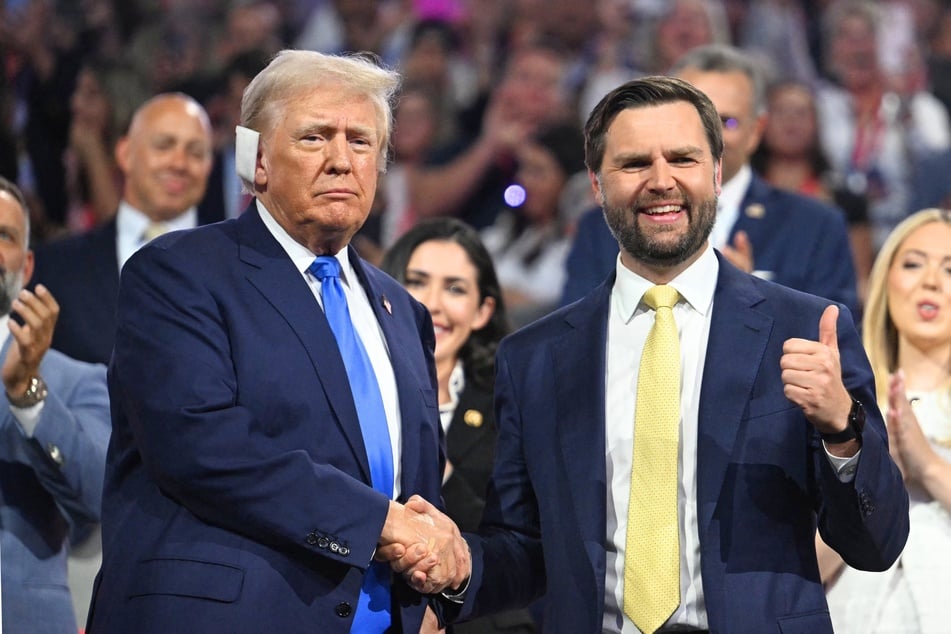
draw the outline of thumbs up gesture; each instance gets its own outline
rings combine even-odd
[[[844,431],[848,424],[848,417],[851,406],[851,398],[842,380],[837,334],[838,307],[831,305],[824,310],[819,323],[819,341],[796,338],[790,338],[783,343],[783,355],[780,362],[785,396],[802,409],[807,418],[820,433],[833,433]]]

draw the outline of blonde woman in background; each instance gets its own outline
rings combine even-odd
[[[884,573],[866,573],[848,567],[821,541],[818,548],[820,565],[836,632],[947,632],[951,614],[947,601],[951,580],[951,210],[927,209],[908,217],[889,234],[871,271],[868,301],[863,321],[863,341],[875,374],[878,400],[885,412],[891,453],[902,470],[910,499],[910,534],[905,550],[894,566]]]

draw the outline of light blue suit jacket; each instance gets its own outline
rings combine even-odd
[[[783,341],[793,336],[817,340],[819,317],[829,302],[741,273],[720,257],[720,265],[699,404],[697,463],[697,496],[701,574],[711,632],[832,632],[813,545],[817,523],[824,539],[856,567],[873,571],[887,568],[899,555],[908,535],[908,500],[900,473],[889,456],[884,422],[876,406],[872,373],[848,311],[841,308],[838,333],[844,384],[869,412],[855,481],[842,484],[830,465],[818,435],[799,408],[785,397],[780,372]],[[499,428],[498,451],[480,535],[470,535],[474,571],[462,616],[526,604],[546,591],[545,632],[594,632],[602,629],[606,559],[605,354],[612,276],[583,299],[504,339],[499,351],[495,401]]]
[[[50,349],[41,363],[40,373],[50,389],[32,438],[26,436],[12,414],[4,391],[0,388],[0,555],[4,632],[23,634],[59,632],[76,633],[77,627],[67,581],[67,558],[70,533],[87,527],[99,520],[106,450],[110,432],[110,421],[105,366],[76,361]],[[2,363],[12,342],[11,336],[0,354]]]

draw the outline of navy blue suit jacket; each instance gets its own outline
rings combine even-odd
[[[365,570],[375,550],[388,508],[388,498],[371,488],[368,461],[345,368],[329,326],[307,283],[253,208],[238,219],[163,236],[138,251],[124,266],[120,288],[116,343],[108,377],[113,406],[113,433],[108,453],[102,518],[103,564],[94,592],[89,619],[90,632],[349,632]],[[416,494],[439,501],[442,460],[433,357],[434,337],[429,313],[389,277],[361,261],[350,248],[350,259],[370,300],[386,341],[397,383],[402,425],[401,496]],[[424,599],[399,580],[394,583],[395,618],[405,631],[417,631],[423,615]]]
[[[741,212],[730,233],[731,244],[737,231],[746,231],[751,241],[756,274],[786,286],[844,304],[855,313],[858,309],[857,285],[844,213],[815,199],[780,190],[755,175],[741,204]],[[599,208],[586,213],[579,221],[575,239],[566,264],[567,277],[561,305],[575,301],[599,284],[615,268],[618,246],[605,221]]]
[[[827,302],[742,273],[721,258],[699,403],[697,462],[697,505],[702,583],[711,632],[832,632],[813,541],[817,524],[822,535],[852,566],[872,570],[886,569],[900,554],[908,535],[908,500],[900,473],[888,454],[885,427],[875,401],[873,376],[848,311],[842,310],[837,324],[844,384],[869,412],[855,481],[842,484],[830,465],[818,435],[799,408],[785,397],[780,372],[783,341],[793,336],[817,340],[819,318]],[[526,604],[546,590],[545,632],[596,632],[602,629],[606,566],[605,355],[612,276],[591,294],[506,338],[499,349],[496,394],[499,446],[480,535],[469,535],[474,570],[462,615]]]
[[[118,261],[116,221],[115,217],[83,234],[68,237],[38,246],[35,251],[35,268],[30,285],[41,283],[50,289],[60,306],[60,316],[54,333],[52,347],[75,359],[89,362],[108,364],[111,356],[116,326],[116,303],[118,295],[120,270]],[[221,209],[206,209],[202,206],[198,210],[198,224],[209,224],[223,219]]]

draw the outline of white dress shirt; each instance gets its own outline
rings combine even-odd
[[[715,224],[710,236],[710,242],[714,248],[721,250],[724,246],[729,245],[729,239],[733,228],[739,218],[741,211],[740,207],[752,181],[752,170],[749,165],[745,165],[727,182],[722,184],[721,192],[718,198],[718,206]]]
[[[350,262],[346,247],[335,255],[341,267],[341,280],[353,324],[368,354],[378,382],[386,415],[392,450],[394,471],[393,498],[398,500],[400,493],[401,463],[401,419],[396,382],[385,338],[371,306],[369,298]],[[304,278],[322,309],[321,284],[308,270],[316,255],[292,238],[271,215],[258,199],[256,204],[259,215],[270,232],[284,249]]]
[[[117,227],[117,258],[120,270],[131,256],[146,243],[143,236],[152,221],[146,215],[123,200],[119,206],[116,219]],[[169,231],[194,228],[198,226],[197,208],[191,207],[180,215],[164,223]]]
[[[623,583],[638,373],[642,350],[654,319],[654,311],[641,302],[642,295],[654,284],[632,272],[617,260],[617,279],[611,294],[607,341],[606,388],[606,417],[607,513],[605,601],[603,632],[633,634],[639,631],[623,611]],[[699,259],[670,283],[681,295],[673,310],[680,338],[682,378],[681,401],[681,431],[678,506],[681,529],[681,603],[666,625],[679,624],[706,630],[707,624],[700,570],[700,549],[696,497],[696,453],[700,390],[719,263],[712,249],[709,245]]]

